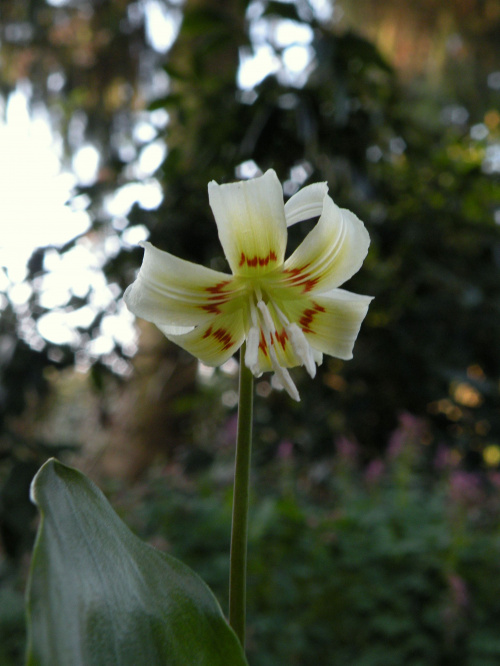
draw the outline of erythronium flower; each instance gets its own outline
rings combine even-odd
[[[302,365],[313,378],[324,353],[346,360],[352,358],[352,349],[371,299],[338,288],[360,269],[368,250],[369,236],[363,224],[352,212],[338,207],[329,196],[326,182],[305,186],[284,205],[282,188],[275,172],[269,169],[264,175],[251,180],[222,185],[212,182],[208,184],[209,200],[217,224],[219,237],[232,273],[228,275],[178,258],[144,242],[145,255],[137,280],[125,291],[124,299],[129,309],[135,314],[156,324],[167,337],[210,366],[222,365],[246,341],[245,363],[256,377],[269,370],[275,371],[274,384],[285,388],[293,400],[301,399],[287,368]],[[285,260],[288,226],[319,215],[318,222],[297,249]]]

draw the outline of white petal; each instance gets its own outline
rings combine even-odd
[[[258,275],[272,270],[283,263],[287,237],[282,188],[274,170],[268,170],[263,176],[253,179],[229,184],[219,185],[213,181],[208,186],[209,200],[218,228],[219,237],[233,274],[244,275]]]
[[[370,240],[368,233],[363,223],[351,212],[336,206],[330,197],[325,196],[322,214],[316,225],[285,263],[284,270],[286,283],[301,288],[303,292],[324,292],[341,285],[359,270],[368,251]]]
[[[158,325],[179,327],[189,327],[211,319],[214,315],[233,307],[233,300],[238,297],[234,288],[233,277],[181,259],[157,249],[150,242],[141,243],[145,250],[143,262],[136,281],[125,291],[124,299],[127,306],[134,314]]]
[[[189,332],[193,330],[195,326],[177,326],[161,325],[162,332],[166,335],[181,335]]]
[[[287,315],[301,327],[311,347],[320,352],[345,360],[351,359],[354,344],[360,329],[361,324],[367,312],[372,297],[356,294],[340,289],[334,289],[326,294],[316,295],[307,304],[301,299],[283,304]]]
[[[245,339],[245,333],[242,312],[238,311],[227,315],[216,315],[211,321],[198,326],[190,332],[179,335],[172,335],[169,330],[170,327],[158,326],[169,340],[180,346],[207,365],[212,366],[219,366],[226,362],[239,348]]]
[[[322,214],[323,206],[323,202],[328,190],[328,184],[324,182],[309,185],[301,189],[289,199],[285,205],[285,210],[286,222],[288,227],[298,222],[313,218]]]

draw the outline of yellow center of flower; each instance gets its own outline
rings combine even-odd
[[[298,393],[285,365],[304,365],[312,378],[316,373],[316,365],[313,351],[306,338],[300,325],[290,322],[280,305],[280,293],[279,284],[283,282],[283,272],[279,270],[271,270],[263,275],[255,276],[234,276],[230,289],[232,293],[224,293],[225,284],[221,284],[212,289],[214,298],[205,308],[215,313],[220,312],[220,307],[225,303],[231,301],[232,307],[242,308],[247,325],[247,342],[245,363],[257,377],[263,373],[260,358],[261,354],[272,367],[278,383],[292,395],[298,399]],[[312,320],[312,316],[305,311],[303,321],[306,328]],[[241,297],[234,299],[234,293],[239,292]],[[287,297],[291,295],[288,286]],[[297,289],[297,297],[301,290]]]

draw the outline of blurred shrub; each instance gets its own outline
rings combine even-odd
[[[417,666],[448,665],[492,666],[500,661],[499,623],[500,619],[500,480],[496,472],[466,472],[451,453],[441,450],[429,466],[425,423],[414,417],[403,414],[384,457],[362,467],[357,445],[342,438],[337,443],[337,455],[306,466],[300,462],[291,442],[282,442],[273,461],[255,470],[249,546],[249,663],[261,666],[321,664],[355,664],[359,666]],[[175,467],[156,470],[148,481],[120,503],[122,514],[154,544],[185,560],[205,578],[227,609],[228,550],[230,526],[230,450],[220,452],[214,464],[201,475],[186,477]]]
[[[24,605],[24,596],[21,587],[20,581],[16,579],[12,572],[2,570],[0,573],[0,580],[2,584],[0,588],[0,663],[3,666],[18,666],[23,663],[24,651],[25,630]]]

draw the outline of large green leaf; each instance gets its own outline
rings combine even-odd
[[[247,663],[237,638],[226,622],[214,596],[200,578],[181,562],[154,549],[137,538],[117,516],[99,489],[81,473],[52,459],[44,464],[33,481],[32,496],[41,513],[41,522],[35,546],[28,590],[28,648],[27,665],[32,666],[242,666]]]

